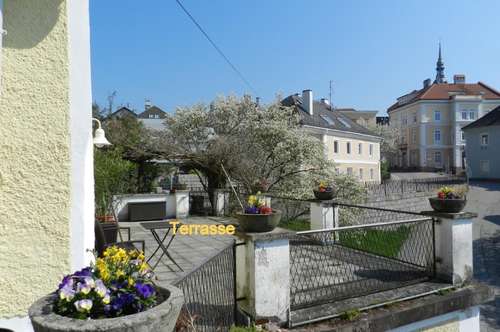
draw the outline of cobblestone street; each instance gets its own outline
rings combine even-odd
[[[496,300],[486,304],[481,307],[481,331],[500,331],[500,233],[500,183],[478,182],[472,182],[471,186],[466,210],[479,213],[474,223],[474,270],[476,279],[493,287],[496,294]]]

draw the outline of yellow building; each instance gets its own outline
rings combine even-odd
[[[337,111],[330,106],[329,102],[325,99],[318,101],[313,101],[313,94],[311,90],[304,90],[301,97],[297,94],[289,96],[282,101],[283,105],[288,106],[294,106],[300,114],[303,128],[309,133],[323,142],[325,147],[325,153],[329,160],[334,161],[338,172],[352,175],[364,182],[372,182],[381,183],[380,164],[380,144],[381,138],[377,136],[364,127],[355,122],[341,112]]]
[[[88,265],[90,256],[85,250],[94,246],[93,219],[94,212],[90,67],[90,44],[88,0],[69,1],[59,0],[0,0],[0,19],[6,32],[1,39],[0,98],[0,110],[2,110],[0,156],[0,291],[0,327],[16,331],[31,331],[26,309],[37,299],[54,290],[63,274]]]
[[[461,128],[483,116],[500,104],[500,93],[482,82],[474,83],[466,83],[464,75],[454,75],[452,83],[445,82],[444,65],[442,61],[440,47],[438,56],[436,78],[432,84],[430,79],[425,80],[421,89],[413,91],[398,98],[396,103],[389,107],[387,111],[390,117],[390,125],[398,127],[400,140],[398,158],[392,162],[398,167],[419,170],[439,170],[463,172],[465,139]]]

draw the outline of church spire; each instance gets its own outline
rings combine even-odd
[[[439,43],[439,53],[437,62],[436,67],[436,77],[434,83],[440,84],[441,83],[446,83],[445,80],[444,69],[444,64],[442,60],[441,51],[441,43]]]

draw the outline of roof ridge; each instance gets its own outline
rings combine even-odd
[[[488,89],[496,94],[500,97],[500,92],[493,88],[481,81],[479,81],[476,83]]]

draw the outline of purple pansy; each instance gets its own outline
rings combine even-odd
[[[72,287],[74,283],[72,275],[66,275],[62,280],[58,287],[58,291],[59,290],[65,287]]]
[[[90,267],[88,267],[81,269],[81,270],[74,273],[74,276],[77,277],[91,277],[92,275],[92,271]]]
[[[135,286],[135,288],[137,292],[142,298],[146,299],[155,294],[155,292],[154,287],[150,284],[145,284],[137,283]]]
[[[246,208],[245,209],[245,213],[248,214],[259,214],[259,208],[255,206],[251,206]]]
[[[62,300],[70,301],[74,298],[75,292],[72,288],[72,287],[67,285],[67,286],[62,287],[58,292],[59,294],[59,298]]]

